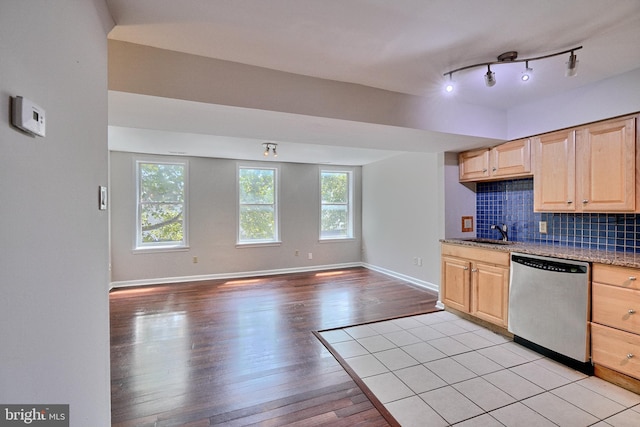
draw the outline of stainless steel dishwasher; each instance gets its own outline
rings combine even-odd
[[[512,252],[509,293],[508,329],[514,336],[515,341],[583,372],[592,373],[589,348],[588,323],[590,319],[590,263],[516,253]]]

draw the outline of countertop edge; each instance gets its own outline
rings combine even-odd
[[[475,242],[463,239],[450,238],[440,239],[440,243],[453,244],[463,246],[475,247],[503,252],[514,252],[572,260],[634,268],[640,268],[640,254],[621,252],[611,252],[599,250],[568,247],[564,246],[556,246],[542,245],[524,242],[512,242],[508,245],[494,244]]]

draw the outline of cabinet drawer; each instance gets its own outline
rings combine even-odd
[[[592,273],[592,281],[621,287],[631,289],[640,290],[640,270],[632,268],[622,267],[603,264],[593,264]]]
[[[451,256],[470,260],[486,262],[486,263],[505,266],[509,266],[509,261],[510,253],[496,250],[450,244],[442,244],[441,251],[443,256]]]
[[[636,378],[640,378],[640,336],[604,326],[591,323],[592,362],[601,365]]]
[[[640,291],[595,283],[592,284],[592,321],[601,324],[624,330],[633,333],[640,334]]]

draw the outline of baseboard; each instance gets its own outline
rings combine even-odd
[[[209,280],[223,280],[262,276],[309,272],[341,269],[357,267],[363,267],[407,282],[411,284],[430,291],[438,292],[438,286],[429,282],[424,281],[396,272],[380,267],[365,263],[359,262],[348,263],[303,267],[253,271],[199,275],[158,278],[111,282],[109,289],[156,285],[175,283],[204,281]]]
[[[251,271],[230,273],[184,276],[146,279],[131,280],[127,281],[115,281],[110,283],[110,289],[164,284],[188,282],[193,282],[209,280],[222,280],[274,275],[320,271],[359,267],[363,267],[362,262],[355,262],[351,263],[347,263],[326,265],[322,265],[306,267]]]
[[[439,289],[438,285],[409,276],[390,270],[378,266],[370,265],[372,264],[363,263],[362,265],[366,268],[395,278],[403,280],[419,287],[425,289],[438,293]]]

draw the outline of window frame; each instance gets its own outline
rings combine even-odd
[[[335,169],[321,168],[319,172],[319,203],[320,207],[319,212],[319,241],[323,242],[332,241],[340,241],[351,240],[355,238],[354,231],[354,177],[354,173],[352,170],[340,169]],[[347,207],[347,236],[323,236],[323,230],[322,219],[323,209],[325,205],[338,205]],[[322,196],[323,173],[346,174],[348,182],[347,185],[347,202],[343,204],[331,203],[323,203]]]
[[[134,164],[135,188],[136,213],[135,222],[134,252],[171,251],[189,250],[189,190],[189,164],[188,160],[169,160],[155,159],[151,160],[145,159],[136,159]],[[182,219],[183,239],[179,242],[168,242],[146,243],[142,241],[142,202],[140,199],[141,183],[141,164],[172,165],[178,165],[183,167],[183,210]]]
[[[237,163],[236,180],[236,247],[272,246],[281,244],[280,235],[280,209],[279,205],[280,197],[280,167],[272,165]],[[273,203],[274,229],[273,238],[269,239],[263,239],[241,240],[241,220],[242,204],[240,198],[241,193],[240,188],[240,174],[242,170],[268,170],[273,171],[274,177]]]

